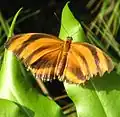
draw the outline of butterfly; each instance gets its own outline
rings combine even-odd
[[[58,79],[62,81],[66,81],[70,83],[79,84],[84,83],[92,77],[97,75],[97,74],[101,76],[107,71],[107,72],[111,72],[113,70],[114,66],[112,61],[110,57],[101,50],[95,46],[92,45],[84,42],[80,43],[81,42],[72,42],[72,37],[67,37],[66,41],[64,41],[55,36],[49,34],[41,33],[27,33],[25,34],[19,34],[12,37],[6,42],[5,47],[9,50],[13,52],[24,64],[32,73],[35,77],[43,80],[44,81],[50,81],[54,79]]]

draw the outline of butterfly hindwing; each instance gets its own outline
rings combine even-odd
[[[35,76],[36,78],[40,78],[44,81],[48,80],[46,81],[48,81],[56,78],[55,69],[57,68],[57,64],[59,57],[59,56],[61,53],[61,51],[60,50],[57,50],[50,52],[46,54],[45,54],[38,59],[37,61],[30,65],[30,69]]]

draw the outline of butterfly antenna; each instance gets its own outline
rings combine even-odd
[[[56,18],[60,25],[60,20],[56,13],[54,11],[54,14]],[[69,35],[69,34],[63,24],[61,22],[61,25],[66,33]]]

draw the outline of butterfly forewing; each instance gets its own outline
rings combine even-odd
[[[29,34],[24,34],[13,36],[5,45],[7,49],[13,51],[13,52],[17,57],[23,61],[26,66],[30,69],[33,74],[34,75],[38,78],[40,78],[44,80],[50,80],[54,78],[55,78],[55,70],[59,61],[61,52],[63,48],[63,41],[58,39],[54,36],[40,33],[27,33]]]
[[[27,34],[23,34],[14,36],[10,39],[11,40],[7,42],[5,46],[10,50],[14,52],[12,53],[15,53],[18,58],[22,59],[24,63],[29,65],[34,63],[36,61],[42,56],[47,53],[52,52],[52,51],[60,49],[62,45],[63,41],[61,40],[56,39],[56,37],[50,35],[39,33],[29,33]]]

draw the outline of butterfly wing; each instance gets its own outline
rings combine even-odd
[[[103,52],[98,48],[90,44],[86,43],[72,43],[71,46],[70,51],[69,49],[66,65],[64,72],[64,75],[67,81],[70,82],[78,84],[83,83],[91,77],[93,77],[93,75],[95,75],[99,74],[101,77],[106,71],[110,72],[113,68],[113,64],[111,59]]]
[[[63,50],[64,42],[56,37],[51,35],[39,33],[29,33],[27,34],[23,34],[14,36],[7,42],[5,46],[10,50],[20,59],[24,62],[25,66],[27,66],[37,78],[41,78],[43,80],[51,80],[55,78],[56,78],[56,71],[57,71]],[[101,50],[94,46],[86,43],[72,43],[70,49],[68,53],[67,58],[63,75],[63,79],[65,77],[67,81],[78,84],[83,83],[91,77],[98,74],[101,76],[107,71],[110,72],[113,68],[112,60],[103,52]]]
[[[60,58],[60,55],[63,47],[63,41],[54,36],[46,34],[40,33],[29,33],[27,34],[22,34],[14,36],[5,44],[6,48],[8,48],[8,50],[10,50],[21,60],[22,60],[26,67],[28,67],[28,69],[30,69],[33,74],[34,75],[38,78],[41,78],[43,80],[51,80],[51,78],[55,78],[55,70],[57,63]]]

